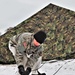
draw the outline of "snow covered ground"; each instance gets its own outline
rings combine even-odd
[[[43,62],[43,64],[41,64],[41,66],[39,70],[41,73],[44,72],[47,74],[45,75],[75,75],[75,59],[69,59],[71,60],[57,61],[55,60]],[[0,75],[11,75],[9,74],[14,75],[19,75],[18,71],[17,66],[15,63],[14,65],[12,64],[10,65],[0,65]]]

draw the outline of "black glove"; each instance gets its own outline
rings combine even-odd
[[[26,71],[27,71],[31,72],[31,68],[29,67],[27,67]]]
[[[25,66],[22,65],[18,66],[19,72],[21,75],[24,75],[25,72],[24,67]]]
[[[31,73],[31,69],[32,68],[28,67],[25,72],[24,67],[25,66],[21,65],[19,67],[18,65],[19,73],[22,75],[29,75],[30,71]]]
[[[44,73],[40,73],[38,70],[38,75],[47,75]]]
[[[29,75],[31,71],[31,68],[29,67],[28,66],[25,72],[25,75]]]

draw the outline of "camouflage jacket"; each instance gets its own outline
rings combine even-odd
[[[20,53],[24,54],[28,53],[26,54],[34,54],[32,55],[36,58],[40,58],[38,57],[41,56],[43,49],[42,43],[39,47],[38,45],[38,47],[34,46],[32,42],[34,38],[33,35],[35,34],[31,33],[24,33],[16,35],[10,39],[13,43],[15,46],[16,44],[16,48]]]

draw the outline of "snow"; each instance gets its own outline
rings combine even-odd
[[[59,61],[53,60],[44,62],[40,65],[39,70],[42,74],[43,72],[47,74],[45,75],[75,75],[75,59],[68,59],[70,60]],[[14,65],[12,64],[10,65],[0,65],[0,75],[10,75],[8,74],[15,75],[19,75],[18,71],[17,66],[15,63]]]

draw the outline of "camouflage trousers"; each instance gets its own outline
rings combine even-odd
[[[37,61],[38,62],[36,62],[33,64],[30,59],[31,58],[29,58],[24,54],[19,53],[16,49],[15,46],[10,45],[14,43],[10,40],[8,45],[9,47],[9,49],[12,53],[18,66],[21,65],[23,65],[26,70],[27,67],[31,67],[32,69],[31,74],[37,74],[37,69],[40,67],[42,59],[42,56],[39,57]],[[29,63],[29,64],[28,65],[28,63]]]

